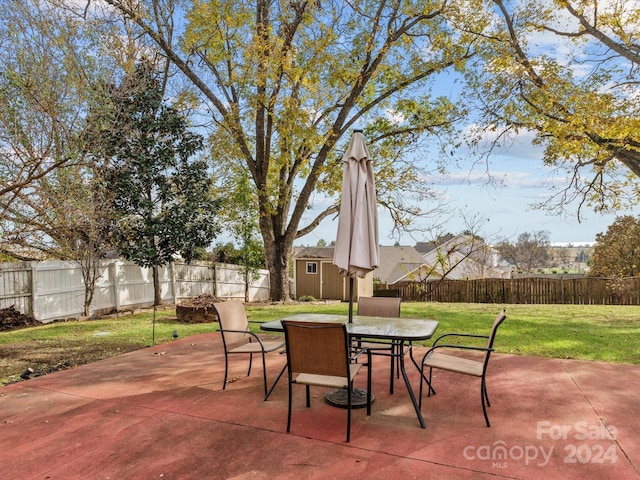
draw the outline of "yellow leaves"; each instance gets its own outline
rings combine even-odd
[[[188,24],[183,39],[183,48],[188,51],[195,50],[205,53],[214,63],[225,59],[233,58],[233,53],[226,50],[237,45],[238,51],[249,40],[255,31],[255,15],[251,8],[244,2],[233,2],[213,0],[194,0],[186,16]]]

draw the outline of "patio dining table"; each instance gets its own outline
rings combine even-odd
[[[428,340],[432,337],[439,325],[438,321],[431,319],[409,318],[402,317],[390,319],[386,317],[364,316],[353,316],[351,323],[346,315],[307,313],[300,313],[287,316],[281,319],[263,323],[260,326],[263,331],[274,332],[284,332],[282,320],[314,322],[344,323],[351,338],[366,338],[393,341],[401,346],[395,350],[400,361],[400,370],[420,424],[422,428],[427,427],[406,371],[404,359],[405,353],[404,345],[409,342]],[[284,372],[286,364],[265,398],[266,400]],[[414,364],[419,371],[419,366],[411,356]]]

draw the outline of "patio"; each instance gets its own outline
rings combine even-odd
[[[376,398],[369,418],[363,409],[353,411],[351,443],[345,443],[346,412],[324,403],[324,390],[316,388],[311,410],[304,407],[304,388],[295,389],[291,434],[286,434],[287,386],[283,379],[267,402],[262,401],[261,362],[256,362],[251,377],[246,377],[246,357],[232,357],[229,377],[238,379],[222,390],[224,359],[219,333],[190,337],[1,388],[0,393],[0,474],[3,479],[248,479],[403,478],[640,479],[640,421],[639,412],[640,366],[538,358],[496,354],[491,360],[488,376],[491,428],[485,427],[480,404],[478,380],[438,371],[433,373],[437,395],[422,400],[427,429],[421,429],[403,383],[398,381],[394,395],[388,395],[388,358],[374,358],[373,382]],[[273,380],[286,358],[278,354],[268,356],[269,382]],[[418,388],[418,372],[408,365],[414,389]],[[366,374],[359,375],[357,386],[365,386]],[[424,348],[416,348],[416,358],[420,358]]]

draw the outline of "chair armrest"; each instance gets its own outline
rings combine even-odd
[[[254,339],[262,346],[263,346],[263,342],[262,341],[258,335],[252,332],[245,330],[238,330],[224,329],[220,328],[216,331],[234,333],[239,333],[246,334],[250,336],[249,342],[250,342]]]
[[[367,349],[354,346],[350,347],[351,352],[348,358],[352,361],[355,361],[363,354],[367,353]]]
[[[448,333],[440,336],[434,341],[433,346],[436,346],[441,339],[448,337],[452,337],[473,338],[478,338],[487,339],[490,337],[487,335],[472,334],[458,333]]]
[[[466,350],[488,352],[493,352],[494,350],[493,348],[483,347],[478,347],[465,345],[447,344],[442,344],[440,345],[435,345],[428,349],[426,353],[424,354],[422,362],[423,364],[429,355],[435,351],[435,350],[443,348],[454,349]]]
[[[349,357],[349,363],[358,363],[358,360],[361,355],[366,354],[366,363],[363,364],[368,366],[368,368],[371,368],[371,351],[366,348],[360,348],[351,346],[351,353]]]

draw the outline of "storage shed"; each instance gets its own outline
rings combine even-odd
[[[298,299],[305,296],[311,296],[317,299],[328,300],[336,300],[349,301],[349,280],[340,275],[337,266],[333,264],[334,247],[299,247],[295,249],[294,260],[295,266],[294,270],[295,296]],[[354,300],[357,301],[358,296],[373,296],[373,276],[371,272],[363,278],[356,278],[354,282]]]

